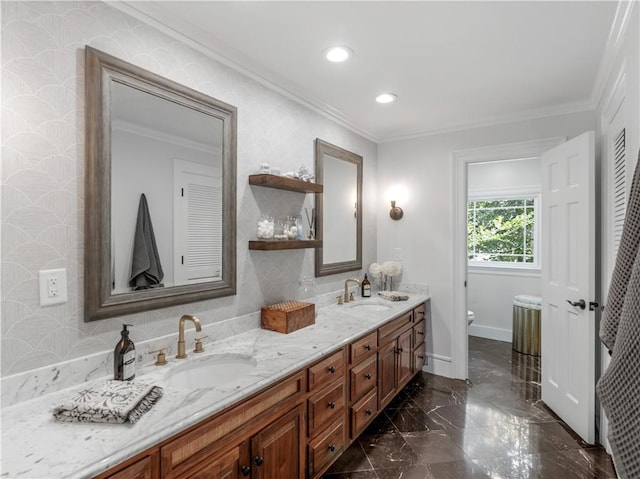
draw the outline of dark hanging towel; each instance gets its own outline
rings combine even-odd
[[[640,159],[636,166],[628,201],[622,236],[620,242],[605,308],[600,327],[600,338],[607,347],[612,350],[611,362],[597,384],[597,392],[609,422],[608,436],[618,477],[628,479],[640,477]]]
[[[141,194],[140,199],[135,233],[131,274],[129,281],[129,286],[135,290],[139,290],[163,286],[161,282],[164,276],[158,252],[146,198],[144,194]]]

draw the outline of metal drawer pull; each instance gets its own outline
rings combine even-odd
[[[332,401],[328,403],[328,407],[331,409],[334,409],[335,407],[335,403]]]
[[[328,446],[328,450],[332,452],[334,452],[336,449],[335,445],[331,444]]]
[[[249,476],[250,472],[251,472],[251,468],[248,466],[243,466],[241,469],[243,476]]]
[[[366,409],[368,410],[365,410],[365,414],[368,416],[371,416],[372,415],[372,411],[370,409]]]
[[[364,349],[368,351],[371,351],[372,348],[371,345],[368,344],[364,346]]]
[[[336,370],[334,366],[330,366],[329,368],[328,366],[328,372],[332,374],[335,373]]]
[[[370,380],[372,378],[371,374],[368,373],[364,375],[365,379]]]
[[[263,464],[264,460],[264,458],[260,456],[256,456],[254,460],[254,461],[257,466],[261,466]]]
[[[424,335],[424,332],[422,331],[417,331],[417,334],[420,335]]]

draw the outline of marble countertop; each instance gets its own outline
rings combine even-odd
[[[313,362],[426,300],[427,295],[411,294],[408,301],[383,303],[391,307],[383,311],[373,311],[369,308],[351,307],[355,304],[381,302],[378,298],[365,299],[342,306],[334,305],[320,308],[314,325],[287,335],[260,329],[254,329],[219,342],[207,343],[205,354],[191,354],[184,360],[170,359],[167,366],[149,366],[137,371],[136,380],[154,383],[164,387],[164,395],[156,405],[135,424],[60,423],[53,419],[52,409],[89,384],[87,383],[17,404],[3,409],[1,418],[2,440],[0,477],[37,479],[46,478],[86,478],[94,476],[197,423],[248,396],[265,388],[301,368]],[[214,387],[190,390],[180,390],[171,387],[167,379],[178,364],[183,369],[188,362],[202,362],[206,355],[228,353],[252,359],[257,366],[231,386],[218,385]]]

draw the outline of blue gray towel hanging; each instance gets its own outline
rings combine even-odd
[[[147,201],[145,195],[141,193],[138,211],[134,241],[131,275],[129,281],[129,286],[135,290],[139,290],[163,286],[161,282],[164,276],[157,248]]]

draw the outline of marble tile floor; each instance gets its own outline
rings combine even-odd
[[[586,444],[543,404],[540,398],[540,363],[538,358],[513,352],[509,343],[469,337],[469,383],[421,372],[344,453],[322,479],[469,479],[481,478],[510,479],[576,479],[580,478],[607,479],[616,477],[611,459],[601,447]]]

